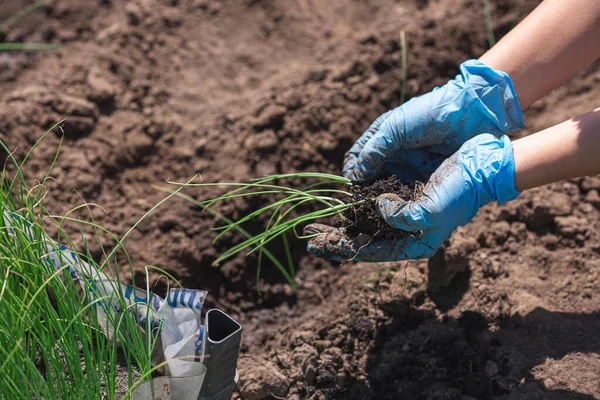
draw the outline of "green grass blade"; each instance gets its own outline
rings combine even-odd
[[[234,222],[215,210],[207,207],[197,200],[183,193],[177,192],[175,195],[186,200],[191,202],[204,209],[212,215],[213,215],[220,219],[226,223],[230,224]],[[265,249],[264,253],[284,276],[285,278],[293,289],[296,290],[296,286],[295,282],[289,274],[283,265],[274,257],[272,253]],[[251,238],[252,236],[249,232],[239,226],[235,229],[247,238]],[[157,186],[153,186],[158,190],[160,190],[169,193],[173,193],[174,191],[168,188]]]
[[[15,23],[30,13],[36,10],[49,3],[53,2],[53,0],[38,0],[33,3],[26,6],[21,9],[15,13],[5,20],[0,23],[0,32],[3,32]]]
[[[301,172],[297,173],[279,174],[266,176],[262,178],[256,179],[259,180],[270,181],[274,180],[294,178],[313,178],[324,179],[332,181],[337,183],[341,183],[351,185],[351,180],[341,177],[341,176],[324,173],[312,172]]]
[[[490,2],[489,0],[482,0],[484,16],[484,20],[488,41],[489,48],[492,48],[496,44],[495,35],[493,29],[491,13]]]
[[[4,51],[27,50],[50,50],[59,48],[61,46],[58,44],[32,43],[22,42],[20,43],[14,42],[8,43],[0,43],[0,51]]]
[[[406,35],[403,29],[400,34],[401,61],[401,74],[402,72],[401,81],[401,89],[400,104],[404,103],[406,99],[406,92],[407,70],[407,54],[406,39]]]

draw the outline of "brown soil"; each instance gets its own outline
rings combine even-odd
[[[401,87],[399,32],[405,29],[408,45],[407,98],[424,93],[455,75],[460,61],[481,55],[487,47],[481,2],[469,0],[337,0],[128,0],[57,0],[28,16],[2,35],[9,41],[43,41],[63,44],[59,51],[0,53],[0,137],[22,160],[29,146],[55,121],[67,117],[61,156],[48,183],[47,205],[54,214],[63,214],[84,200],[102,205],[108,213],[93,207],[94,219],[120,236],[165,195],[152,187],[169,179],[184,181],[199,171],[206,182],[241,181],[275,172],[312,171],[339,173],[345,151],[376,116],[399,103]],[[336,265],[306,255],[303,241],[291,242],[298,270],[298,293],[293,293],[275,269],[264,265],[260,295],[255,289],[256,259],[239,256],[217,269],[210,266],[220,252],[241,239],[233,235],[212,247],[214,218],[180,199],[174,199],[137,227],[126,242],[135,267],[135,275],[123,271],[122,280],[145,281],[145,265],[157,265],[173,273],[187,287],[209,289],[208,305],[224,308],[244,325],[240,394],[244,399],[600,399],[600,297],[596,289],[600,284],[600,179],[593,177],[552,185],[526,193],[505,207],[487,206],[469,226],[459,229],[447,246],[430,260],[409,263]],[[587,111],[597,103],[600,73],[597,63],[526,111],[527,134]],[[495,32],[500,37],[539,2],[535,0],[501,0],[491,3]],[[25,173],[30,183],[43,178],[61,138],[52,133],[33,154]],[[261,205],[241,200],[221,211],[233,219]],[[86,234],[92,256],[101,259],[103,254],[92,233]],[[6,0],[0,4],[0,15],[6,15],[25,0]],[[197,198],[208,198],[220,190],[185,190]],[[159,275],[149,272],[153,283]]]
[[[365,202],[344,212],[335,225],[345,228],[348,234],[366,234],[376,237],[386,237],[392,239],[405,237],[407,233],[400,230],[391,228],[382,218],[377,207],[376,200],[380,195],[387,193],[392,193],[397,195],[404,200],[411,200],[415,198],[416,184],[408,184],[399,180],[394,175],[378,180],[366,186],[360,185],[353,185],[351,189],[351,197],[344,199],[346,203]]]

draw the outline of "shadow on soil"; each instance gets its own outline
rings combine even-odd
[[[373,398],[382,399],[472,400],[483,399],[595,399],[594,396],[567,390],[551,390],[533,376],[532,369],[544,363],[547,358],[560,359],[573,352],[600,353],[600,315],[552,312],[539,307],[525,316],[515,315],[502,321],[498,330],[491,331],[484,315],[474,311],[463,312],[459,318],[444,317],[440,321],[433,311],[418,309],[412,299],[400,298],[383,305],[384,312],[391,318],[378,329],[374,347],[369,355],[368,366],[370,387],[373,391]],[[440,299],[445,306],[454,302],[459,294],[455,294],[446,299]]]

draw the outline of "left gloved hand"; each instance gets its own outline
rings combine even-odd
[[[377,118],[355,143],[346,154],[342,175],[356,183],[369,183],[384,175],[394,175],[399,179],[405,181],[426,181],[445,159],[457,151],[464,142],[481,133],[490,133],[498,137],[523,127],[521,107],[511,79],[506,73],[496,70],[477,60],[468,60],[460,65],[460,74],[444,85],[409,101]]]
[[[338,261],[352,260],[373,262],[394,261],[430,257],[452,233],[457,227],[467,224],[485,204],[496,201],[502,204],[518,197],[520,193],[514,186],[514,159],[512,145],[508,137],[504,136],[499,139],[490,134],[481,134],[464,143],[460,149],[440,165],[431,176],[421,196],[416,201],[404,201],[393,193],[381,195],[378,200],[378,207],[383,218],[391,227],[409,232],[422,231],[421,235],[408,236],[402,240],[375,239],[371,241],[365,239],[348,237],[341,230],[314,223],[306,227],[305,234],[320,234],[309,241],[308,250],[318,256]]]

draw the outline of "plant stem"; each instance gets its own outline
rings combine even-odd
[[[402,57],[401,61],[402,79],[400,103],[402,105],[405,101],[406,90],[407,72],[407,58],[406,37],[405,32],[403,29],[400,33],[400,37],[401,57]]]
[[[488,44],[491,49],[496,43],[495,36],[493,29],[491,15],[490,0],[482,0],[483,6],[484,16],[484,20],[487,34],[488,38]]]

